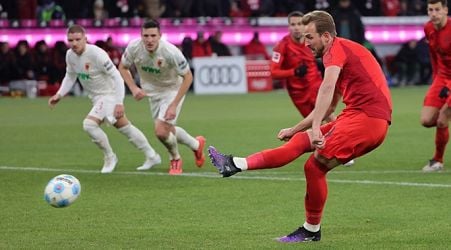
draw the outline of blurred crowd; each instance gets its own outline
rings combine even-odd
[[[162,18],[207,17],[239,17],[286,16],[289,12],[297,10],[305,13],[314,10],[333,10],[338,4],[339,0],[220,0],[101,0],[79,0],[75,1],[57,0],[0,0],[0,18],[7,19],[35,19],[41,21],[47,21],[55,19],[75,19],[86,18],[101,19],[113,17],[123,17],[127,18],[134,17]],[[426,14],[426,1],[420,0],[353,0],[352,3],[362,16],[413,16]]]
[[[65,72],[65,56],[67,48],[66,44],[63,42],[57,42],[51,50],[44,41],[37,42],[33,49],[31,48],[26,40],[23,40],[18,42],[15,48],[10,48],[8,43],[4,42],[0,42],[0,83],[6,83],[15,80],[27,79],[30,80],[44,80],[52,84],[62,79]]]
[[[366,46],[373,54],[382,66],[392,86],[399,86],[430,83],[431,69],[427,45],[423,38],[419,41],[411,40],[402,45],[397,53],[380,59],[372,43],[365,39],[365,28],[361,19],[362,15],[376,16],[381,15],[389,16],[406,15],[424,15],[426,9],[425,5],[426,1],[414,0],[363,0],[359,1],[341,0],[233,0],[226,1],[206,0],[93,0],[66,1],[50,0],[18,0],[12,1],[0,0],[0,18],[23,19],[37,18],[41,20],[85,18],[105,18],[113,16],[132,17],[130,16],[153,17],[230,16],[234,17],[249,16],[284,16],[292,10],[300,10],[306,12],[315,9],[327,9],[333,16],[336,23],[338,35],[355,41]],[[44,40],[37,42],[32,48],[26,40],[21,40],[12,49],[7,42],[0,41],[0,86],[11,86],[10,82],[18,82],[31,80],[44,83],[51,88],[44,88],[52,92],[52,86],[58,87],[65,74],[65,53],[68,48],[65,41],[60,41],[50,48]],[[207,37],[201,30],[195,38],[187,37],[178,45],[189,62],[193,57],[243,55],[249,60],[256,59],[270,60],[270,49],[261,42],[257,31],[249,43],[232,52],[229,46],[221,41],[222,33],[220,29]],[[105,41],[95,41],[95,44],[107,51],[114,63],[118,65],[123,49],[115,46],[110,37]],[[40,95],[52,94],[44,92]]]
[[[25,40],[20,40],[16,46],[11,48],[8,42],[0,42],[0,85],[8,85],[12,81],[31,80],[41,81],[51,85],[60,84],[64,76],[66,68],[65,57],[68,46],[64,41],[57,41],[52,48],[44,40],[38,41],[33,47]],[[222,31],[217,31],[206,38],[203,32],[198,32],[196,40],[186,37],[178,46],[189,61],[196,57],[223,56],[230,56],[234,55],[226,44],[221,41]],[[253,38],[249,43],[242,47],[239,53],[248,56],[248,59],[258,59],[269,60],[270,57],[266,47],[259,39],[258,33],[255,33]],[[111,37],[104,40],[95,41],[94,44],[106,51],[116,66],[119,64],[124,48],[116,47]]]
[[[57,89],[63,78],[66,70],[65,55],[68,48],[64,41],[57,41],[53,47],[48,46],[44,40],[37,42],[32,48],[26,40],[18,41],[16,46],[11,49],[7,42],[0,42],[0,86],[10,86],[10,82],[19,82],[25,80],[32,80],[45,83],[46,87],[39,95],[49,95]],[[398,86],[428,84],[432,73],[431,65],[429,60],[428,47],[426,40],[422,39],[418,41],[412,40],[402,45],[397,53],[381,59],[367,40],[364,44],[376,57],[385,70],[391,86]],[[222,31],[218,31],[206,38],[202,32],[198,32],[198,36],[195,40],[187,37],[183,40],[179,47],[189,61],[196,57],[223,56],[229,56],[234,55],[228,45],[221,42]],[[259,39],[259,34],[255,31],[253,39],[239,49],[239,54],[246,56],[247,60],[270,60],[268,49]],[[123,49],[115,46],[112,39],[108,37],[106,41],[99,40],[94,43],[106,51],[115,65],[119,64]]]

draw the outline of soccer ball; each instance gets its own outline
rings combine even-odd
[[[57,208],[66,207],[70,205],[77,199],[81,192],[81,188],[79,180],[75,177],[71,175],[66,174],[62,174],[55,177],[50,180],[47,185],[44,192],[44,198],[46,202],[52,206]]]

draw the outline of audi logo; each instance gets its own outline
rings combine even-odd
[[[199,67],[196,73],[196,77],[200,84],[207,86],[230,85],[239,85],[243,79],[243,72],[238,65],[206,65]]]

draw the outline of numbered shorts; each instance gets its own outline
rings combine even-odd
[[[112,125],[114,125],[117,121],[115,117],[114,116],[114,110],[117,103],[116,98],[113,96],[96,96],[91,99],[93,106],[91,110],[88,115],[96,118],[100,120],[108,123]]]

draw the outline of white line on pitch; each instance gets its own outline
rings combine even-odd
[[[443,188],[451,188],[451,184],[420,183],[414,182],[400,182],[384,181],[362,180],[350,180],[330,179],[329,177],[328,182],[331,183],[343,183],[354,184],[377,185],[409,186],[416,187]],[[72,173],[81,173],[100,174],[100,172],[95,170],[69,169],[38,168],[36,167],[18,167],[0,166],[0,170],[26,171],[47,172]],[[260,180],[281,181],[305,181],[305,178],[287,177],[262,176],[260,175],[258,176],[253,174],[251,175],[243,175],[233,176],[232,179]],[[144,175],[163,176],[167,176],[167,173],[157,172],[137,172],[116,171],[109,175]],[[192,177],[217,178],[221,178],[217,173],[209,172],[204,173],[184,173],[179,176]]]
[[[420,170],[335,170],[329,172],[329,176],[331,174],[415,174],[424,173]],[[267,175],[278,175],[289,174],[291,173],[285,172],[268,172],[264,174]],[[298,170],[301,171],[301,170],[302,169]]]

